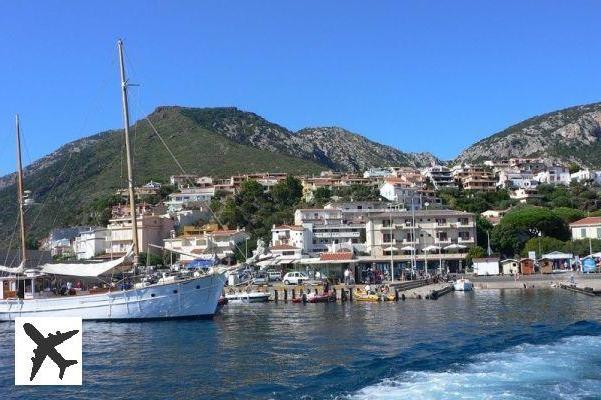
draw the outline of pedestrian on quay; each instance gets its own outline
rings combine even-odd
[[[349,285],[350,281],[350,269],[347,267],[344,272],[344,279],[345,285]]]

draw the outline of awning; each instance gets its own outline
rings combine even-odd
[[[24,266],[23,262],[17,267],[9,267],[0,265],[0,272],[5,272],[13,274],[22,274],[24,271]]]
[[[550,253],[544,254],[539,258],[544,259],[554,259],[552,260],[559,259],[571,259],[573,258],[573,254],[569,253],[565,253],[557,251],[555,251]]]
[[[452,244],[445,247],[444,246],[444,250],[448,250],[463,249],[467,248],[467,246],[458,244]]]
[[[41,265],[41,272],[48,274],[81,277],[97,277],[108,273],[129,261],[133,253],[132,248],[128,250],[126,255],[118,259],[110,261],[97,263],[79,263],[49,264]]]
[[[428,252],[436,250],[440,250],[442,248],[440,247],[435,245],[431,245],[424,248],[423,249],[424,252]]]
[[[398,249],[394,247],[390,246],[391,247],[385,248],[384,247],[383,251],[395,252],[399,250]]]

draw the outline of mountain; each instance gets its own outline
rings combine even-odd
[[[441,162],[430,153],[404,153],[394,148],[371,141],[363,136],[353,133],[338,127],[318,127],[316,128],[306,128],[296,132],[297,136],[305,142],[313,145],[313,154],[318,159],[327,162],[340,170],[363,171],[371,167],[396,166],[395,165],[421,167]]]
[[[362,172],[371,167],[394,166],[425,166],[440,161],[428,153],[406,153],[389,146],[374,142],[362,136],[338,127],[327,127],[307,128],[294,132],[270,122],[255,114],[239,110],[235,108],[181,108],[180,111],[205,129],[221,134],[239,143],[274,152],[280,152],[296,157],[317,162],[333,170]]]
[[[187,108],[170,106],[158,108],[146,118],[137,121],[131,129],[136,184],[143,183],[151,179],[166,181],[170,175],[182,173],[151,127],[147,119],[154,125],[186,172],[204,175],[223,176],[247,172],[268,171],[298,174],[316,174],[325,169],[360,171],[372,166],[393,165],[416,165],[433,160],[432,156],[412,155],[378,144],[339,128],[313,128],[294,133],[255,114],[232,108]],[[69,143],[25,168],[25,189],[31,190],[31,196],[37,204],[31,207],[27,214],[28,229],[32,237],[41,238],[53,227],[77,224],[85,220],[84,210],[96,200],[125,187],[124,147],[122,130],[110,130]],[[16,216],[14,174],[0,178],[0,244],[9,242],[14,231]]]
[[[574,163],[582,166],[595,167],[601,167],[601,103],[596,103],[572,107],[530,118],[482,140],[469,147],[458,156],[457,162],[477,162],[489,159],[496,160],[513,157],[544,157],[551,162]]]

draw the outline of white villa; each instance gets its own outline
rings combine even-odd
[[[75,250],[75,254],[78,260],[90,259],[105,253],[108,248],[109,238],[110,237],[108,229],[103,227],[91,227],[86,231],[82,231],[79,236],[75,239],[74,246]]]
[[[572,240],[585,239],[601,239],[601,217],[587,217],[574,222],[569,225],[571,230],[571,234]]]

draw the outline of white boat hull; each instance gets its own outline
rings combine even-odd
[[[245,293],[229,294],[225,296],[228,301],[228,305],[230,303],[236,304],[237,303],[257,303],[266,302],[269,300],[270,294],[268,293],[262,293],[252,292],[250,293]]]
[[[225,281],[225,277],[221,274],[216,274],[188,279],[165,284],[157,284],[144,287],[121,291],[90,295],[56,297],[52,298],[16,299],[0,300],[0,321],[11,321],[18,317],[80,317],[84,320],[136,320],[203,317],[209,317],[215,314]]]
[[[469,291],[473,290],[473,283],[468,280],[462,280],[454,283],[454,290],[457,291]]]

